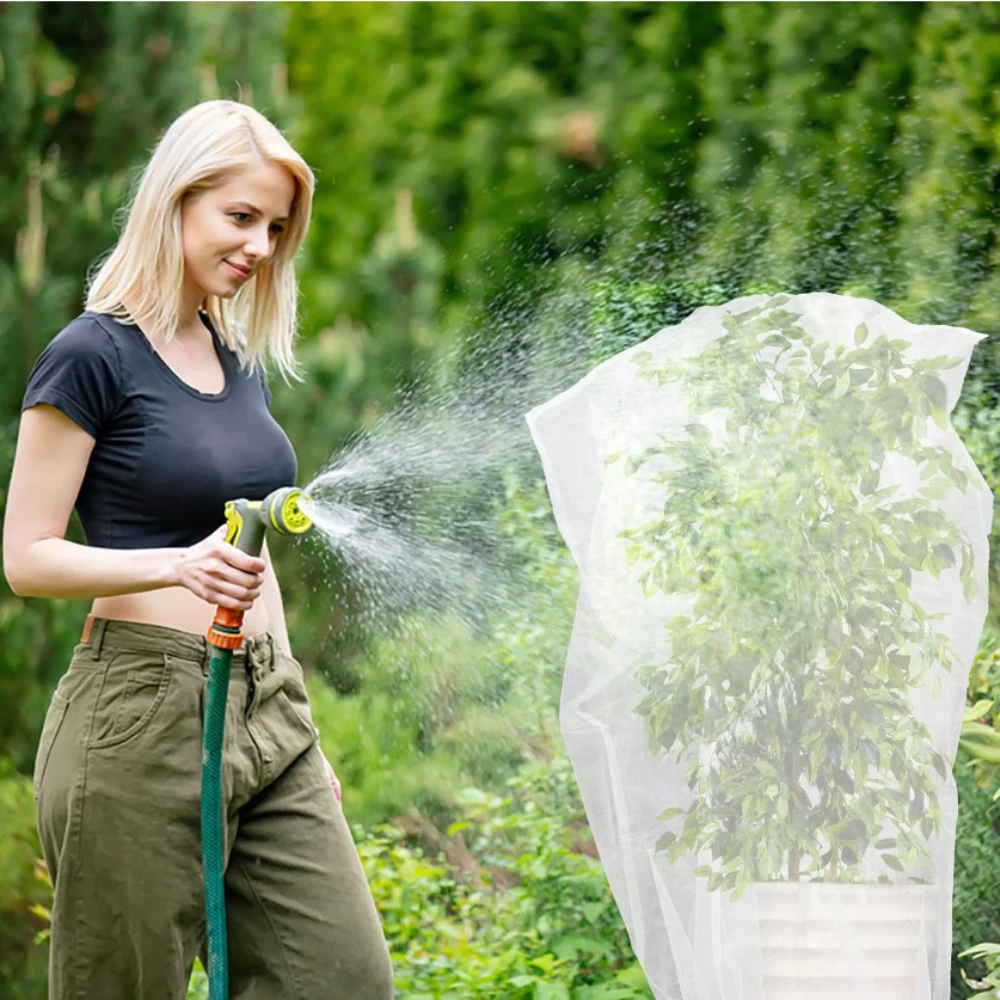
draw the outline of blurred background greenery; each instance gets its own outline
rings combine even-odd
[[[281,125],[318,174],[313,229],[301,256],[304,385],[274,384],[274,412],[296,446],[304,478],[393,406],[399,391],[429,370],[447,383],[473,334],[496,351],[517,351],[567,288],[573,308],[554,321],[575,324],[583,348],[573,365],[592,365],[701,305],[755,289],[830,290],[873,297],[911,319],[999,331],[1000,3],[313,3],[32,3],[0,4],[0,508],[4,502],[26,375],[45,343],[79,311],[88,266],[112,244],[129,187],[163,128],[192,102],[221,95],[251,103]],[[354,628],[351,601],[331,601],[328,563],[308,548],[275,547],[294,650],[309,672],[316,722],[345,787],[344,800],[390,938],[400,997],[590,999],[649,996],[603,877],[557,730],[558,689],[575,596],[575,572],[557,536],[538,476],[509,475],[498,491],[494,523],[543,599],[533,616],[498,613],[478,629],[439,613],[419,622],[423,654],[412,657],[404,638]],[[85,603],[19,599],[0,581],[0,1000],[43,998],[48,887],[38,868],[30,774],[45,707],[86,616]],[[964,750],[954,766],[961,802],[956,866],[954,952],[1000,937],[1000,824],[989,771],[972,772]],[[955,422],[992,487],[1000,485],[999,356],[992,338],[978,347]],[[997,632],[992,613],[970,696],[991,699],[998,693]],[[968,996],[961,969],[981,978],[986,966],[955,958],[952,996]],[[1000,575],[991,567],[995,614]]]

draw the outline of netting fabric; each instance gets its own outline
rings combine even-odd
[[[657,997],[672,1000],[946,1000],[949,993],[952,879],[957,797],[951,770],[961,725],[967,679],[985,617],[992,495],[949,422],[978,334],[961,328],[912,324],[873,301],[816,292],[797,296],[751,296],[699,311],[601,365],[567,391],[527,414],[559,528],[580,570],[580,592],[562,694],[561,723],[597,845],[634,948]]]

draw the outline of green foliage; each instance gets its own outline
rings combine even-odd
[[[576,839],[586,825],[566,753],[560,750],[552,759],[528,763],[511,779],[503,797],[470,787],[458,793],[459,817],[447,833],[463,837],[476,861],[460,877],[403,839],[398,829],[380,826],[371,835],[355,830],[360,852],[383,921],[396,971],[396,992],[414,1000],[492,998],[499,1000],[618,1000],[652,996],[629,949],[627,936],[599,862],[581,851]]]
[[[955,860],[953,996],[965,997],[970,986],[982,991],[1000,986],[1000,949],[989,943],[969,947],[969,942],[1000,941],[1000,913],[995,903],[993,889],[1000,850],[1000,790],[995,791],[1000,770],[996,759],[997,735],[993,707],[1000,698],[1000,634],[994,619],[987,622],[970,675],[966,711],[955,772],[959,793],[958,835]]]
[[[978,347],[964,384],[962,396],[952,416],[952,424],[995,495],[1000,491],[1000,356],[997,352],[997,345],[992,338]],[[990,549],[990,608],[1000,608],[1000,513],[995,504]]]
[[[344,784],[345,809],[359,822],[372,826],[413,808],[439,822],[448,823],[455,809],[454,791],[464,783],[491,785],[506,779],[523,760],[547,751],[554,738],[552,712],[556,704],[576,592],[576,568],[558,540],[542,484],[525,485],[508,476],[503,500],[495,512],[496,531],[505,557],[518,565],[524,593],[511,593],[511,604],[498,607],[476,628],[454,617],[418,612],[404,621],[396,634],[377,637],[349,668],[364,680],[357,692],[339,696],[317,676],[309,682],[314,719],[321,732],[324,750]]]
[[[134,169],[174,113],[201,97],[241,94],[286,123],[319,176],[315,223],[302,259],[306,384],[276,388],[274,413],[289,431],[307,477],[343,442],[391,406],[397,386],[411,383],[423,360],[472,328],[496,339],[519,338],[544,295],[574,275],[602,272],[648,282],[645,304],[614,314],[628,293],[597,291],[598,315],[584,353],[594,362],[635,343],[719,290],[841,290],[877,297],[905,315],[995,331],[999,287],[995,243],[998,104],[994,101],[1000,9],[996,4],[424,4],[48,4],[4,4],[0,14],[0,316],[0,490],[6,487],[24,378],[44,343],[77,311],[86,266],[110,245]],[[460,774],[498,779],[515,764],[497,733],[479,765],[474,748],[490,720],[481,676],[430,702],[467,637],[469,656],[492,658],[506,704],[557,687],[566,625],[494,623],[493,644],[445,622],[428,648],[451,650],[436,669],[420,665],[422,704],[396,706],[388,692],[406,691],[391,660],[400,642],[369,651],[352,633],[353,597],[331,601],[327,565],[289,546],[275,552],[297,656],[334,680],[339,695],[319,696],[334,760],[360,739],[352,769],[357,815],[392,815],[404,801],[377,801],[379,761],[387,753],[397,779],[411,774],[413,800],[449,813]],[[0,752],[28,774],[47,698],[76,638],[85,608],[73,602],[20,601],[0,584]],[[988,343],[979,349],[955,423],[992,486],[1000,483],[994,431],[999,362]],[[957,853],[993,855],[994,832],[983,824],[966,826]],[[655,288],[665,277],[686,286],[672,299]],[[449,771],[445,745],[467,748]],[[510,744],[534,748],[538,738],[521,732]],[[287,16],[288,89],[280,29]],[[408,721],[397,729],[408,749],[393,746],[397,712]]]
[[[959,955],[970,947],[970,943],[1000,940],[1000,906],[995,891],[996,873],[1000,864],[1000,805],[993,801],[993,789],[984,790],[978,786],[970,766],[971,758],[963,749],[958,755],[954,770],[959,799],[957,826],[953,904],[953,996],[964,998],[969,994],[963,980],[963,972],[971,979],[982,979],[987,965],[968,956],[960,959]]]
[[[289,23],[291,86],[304,103],[297,136],[310,160],[325,165],[331,185],[321,194],[308,268],[316,319],[360,311],[354,273],[399,190],[412,191],[419,224],[445,253],[441,330],[495,320],[539,298],[563,257],[580,256],[644,280],[771,281],[789,290],[848,290],[886,301],[912,316],[995,328],[996,260],[989,236],[996,218],[990,183],[997,166],[993,93],[1000,8],[995,4],[792,5],[766,4],[449,5],[295,5]]]
[[[981,981],[987,970],[986,963],[969,955],[958,957],[974,941],[1000,941],[1000,911],[993,901],[996,872],[1000,866],[1000,806],[994,801],[996,763],[977,759],[961,748],[954,767],[960,806],[957,823],[953,907],[952,1000],[963,1000],[969,993],[968,979]],[[687,283],[677,296],[681,301],[677,305],[659,283],[636,284],[615,281],[595,286],[595,309],[590,319],[594,364],[639,343],[670,322],[678,322],[700,304],[711,304],[717,286]],[[974,357],[960,403],[952,415],[952,422],[994,491],[1000,486],[1000,453],[994,445],[998,393],[997,366],[990,360],[995,349],[988,344]],[[993,722],[993,706],[1000,702],[1000,632],[988,621],[969,679],[968,704],[981,706],[974,717],[990,726]],[[725,296],[774,292],[778,290],[765,284],[743,288],[729,286]],[[991,607],[996,608],[995,583],[991,588]]]
[[[186,1000],[209,1000],[209,987],[207,975],[199,959],[196,959],[188,989]]]
[[[958,364],[956,359],[903,360],[908,343],[859,326],[852,349],[833,348],[808,334],[778,297],[722,321],[729,332],[694,359],[656,364],[648,351],[633,356],[640,378],[679,384],[692,414],[685,439],[657,444],[627,458],[625,472],[632,475],[655,457],[665,461],[663,517],[624,532],[645,593],[691,594],[693,610],[668,622],[672,665],[648,664],[637,673],[646,693],[637,710],[645,719],[652,752],[676,752],[695,800],[689,807],[667,809],[663,820],[683,819],[682,829],[665,833],[657,845],[674,861],[695,851],[711,850],[713,862],[695,871],[715,887],[742,893],[751,882],[778,879],[862,880],[861,859],[873,843],[888,868],[899,873],[919,865],[941,818],[933,772],[944,778],[949,763],[932,748],[925,725],[910,718],[908,692],[930,680],[930,663],[948,670],[956,655],[909,591],[913,566],[936,576],[959,565],[967,601],[976,593],[971,543],[945,514],[924,502],[972,485],[971,474],[942,447],[917,445],[928,423],[947,428],[946,390],[937,373]],[[921,496],[897,501],[894,486],[878,489],[885,455],[898,451],[912,459],[921,472]],[[725,440],[716,443],[704,416],[727,406]],[[799,570],[803,547],[821,566],[805,577]],[[713,764],[685,752],[691,747],[710,747]],[[814,803],[805,788],[822,790]]]
[[[32,782],[13,771],[7,761],[0,759],[0,999],[5,1000],[35,1000],[43,994],[47,977],[45,951],[35,947],[36,937],[46,929],[50,887],[40,875],[37,861],[40,851],[36,832]]]
[[[749,282],[744,285],[727,282],[669,281],[628,283],[607,279],[593,284],[591,288],[587,341],[591,364],[595,365],[643,341],[664,327],[677,324],[700,306],[719,305],[743,295],[756,294],[776,294],[782,290],[772,282]]]

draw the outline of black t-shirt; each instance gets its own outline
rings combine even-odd
[[[53,405],[91,435],[96,442],[75,504],[89,545],[119,549],[186,546],[203,539],[224,522],[224,501],[240,498],[263,499],[272,489],[295,484],[298,463],[288,438],[269,412],[270,394],[262,375],[241,368],[237,356],[227,348],[206,318],[225,376],[225,388],[218,394],[203,393],[182,381],[156,352],[141,330],[107,315],[84,312],[53,338],[36,362],[27,385],[21,411],[40,403]]]

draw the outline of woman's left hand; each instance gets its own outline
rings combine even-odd
[[[332,790],[339,804],[342,800],[342,794],[341,785],[336,775],[332,766],[321,752],[326,767]]]

